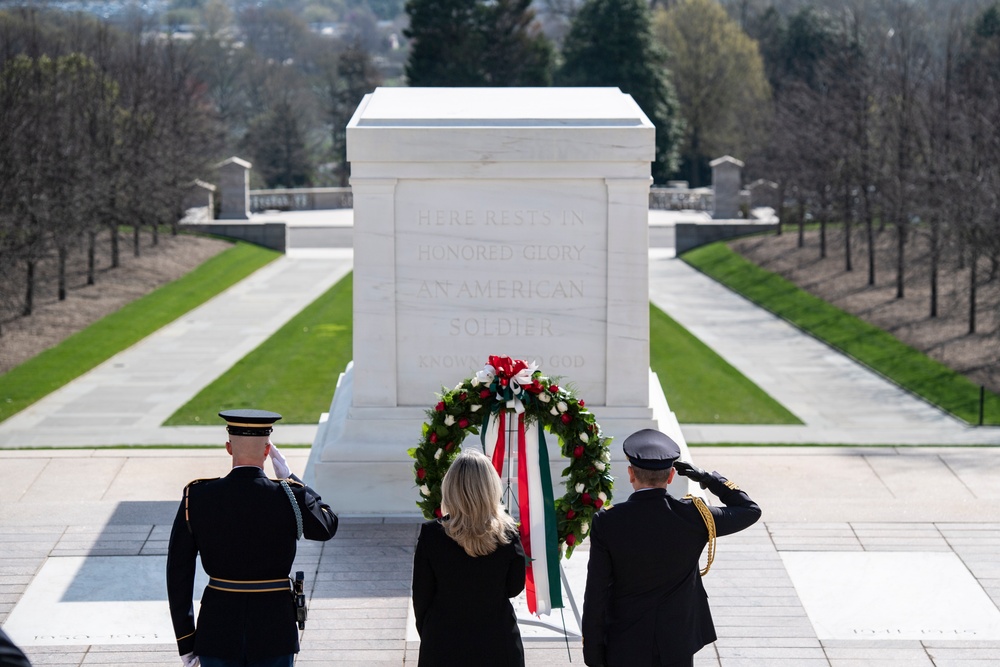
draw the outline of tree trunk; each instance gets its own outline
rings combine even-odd
[[[874,224],[871,215],[866,215],[866,232],[868,247],[868,285],[873,287],[876,283],[876,274]]]
[[[800,248],[804,247],[805,205],[801,199],[798,204],[798,210],[797,219],[798,225],[798,238],[797,247]]]
[[[783,232],[784,212],[785,188],[784,183],[779,185],[777,202],[776,203],[776,214],[778,218],[777,231],[776,235],[781,236]]]
[[[824,260],[827,256],[827,216],[825,207],[820,217],[820,258]]]
[[[159,224],[155,222],[152,226],[152,246],[157,246],[159,241]]]
[[[844,192],[844,208],[843,212],[845,247],[845,272],[853,272],[852,255],[852,221],[854,208],[851,205],[851,196],[850,187],[845,185]]]
[[[96,237],[97,235],[95,231],[90,231],[88,234],[88,238],[87,259],[88,263],[87,280],[87,285],[94,285],[96,282]]]
[[[845,246],[845,272],[853,272],[852,255],[852,223],[849,216],[845,218],[844,224]]]
[[[974,249],[971,254],[970,263],[969,302],[969,321],[968,334],[974,334],[976,331],[976,303],[977,297],[976,293],[978,254]]]
[[[64,247],[59,247],[57,251],[57,256],[58,276],[57,280],[58,284],[58,301],[64,301],[67,297],[66,273],[67,251]]]
[[[28,259],[26,266],[26,288],[24,305],[22,311],[22,316],[30,316],[33,311],[33,300],[35,288],[35,269],[36,261],[32,259]]]
[[[905,256],[906,228],[901,224],[897,224],[897,284],[896,299],[902,299],[905,295],[904,283],[905,275]]]
[[[935,220],[931,220],[931,232],[930,239],[931,243],[930,254],[930,317],[935,319],[938,315],[938,288],[940,249],[940,238],[939,223]]]
[[[140,240],[140,227],[137,223],[133,227],[133,251],[135,257],[141,257]]]
[[[117,224],[113,223],[109,226],[111,246],[111,268],[119,268],[120,264],[120,243]]]

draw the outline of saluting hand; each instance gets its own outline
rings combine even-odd
[[[272,443],[270,446],[269,456],[272,462],[275,474],[278,478],[283,479],[288,478],[291,472],[285,459],[276,446]]]
[[[686,462],[677,460],[673,466],[677,471],[677,473],[699,483],[703,489],[707,487],[707,482],[712,479],[712,475]]]

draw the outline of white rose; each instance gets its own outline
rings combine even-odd
[[[443,453],[443,451],[440,447],[435,453],[434,456],[435,460],[439,460]]]
[[[599,471],[599,472],[603,472],[604,471],[606,467],[604,463],[599,461],[595,461],[594,464],[595,469]]]
[[[455,418],[451,415],[447,415],[444,420],[444,424],[447,426],[452,426],[456,422]]]
[[[429,497],[431,495],[431,491],[427,485],[421,485],[420,490],[421,494],[425,496],[425,497]]]
[[[606,503],[608,499],[606,493],[602,492],[601,491],[598,495],[599,499],[603,502],[601,503]]]
[[[549,403],[551,399],[547,392],[544,391],[539,394],[538,395],[538,400],[542,403]]]
[[[580,483],[576,484],[575,489],[577,493],[583,493],[585,486],[583,483]]]
[[[582,432],[579,434],[579,438],[582,442],[587,443],[589,442],[589,438],[587,434],[588,433]]]
[[[478,405],[472,405],[470,408],[471,412],[476,412],[483,406],[476,404]]]
[[[587,522],[582,522],[580,528],[580,530],[581,536],[586,535],[589,529],[589,523]]]
[[[563,401],[559,401],[556,406],[561,413],[565,413],[568,409],[568,405]]]
[[[551,414],[555,416],[558,416],[559,413],[556,407],[553,407],[550,411]]]
[[[602,460],[606,463],[610,463],[610,450],[605,449],[602,453]]]
[[[471,385],[474,387],[478,386],[480,382],[479,381],[478,377],[473,377],[471,380]]]

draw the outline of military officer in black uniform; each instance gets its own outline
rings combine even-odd
[[[630,435],[622,445],[630,463],[627,474],[635,492],[624,502],[598,512],[592,519],[590,553],[582,623],[584,661],[590,667],[690,667],[696,652],[717,638],[699,568],[699,557],[709,538],[706,522],[691,499],[676,499],[665,490],[676,471],[716,494],[726,507],[709,507],[719,536],[741,531],[757,521],[762,511],[745,492],[716,472],[708,473],[678,460],[681,448],[670,438],[657,430],[645,429]]]
[[[339,519],[314,491],[291,474],[283,457],[269,440],[273,425],[282,415],[262,410],[231,410],[218,413],[226,421],[229,437],[225,447],[232,456],[233,469],[226,477],[193,481],[186,487],[171,531],[167,564],[167,585],[170,610],[183,667],[248,667],[290,667],[299,648],[296,611],[289,574],[295,557],[297,539],[327,540],[335,535]],[[197,557],[210,578],[204,593],[196,626],[192,601]],[[263,470],[264,460],[270,457],[279,480],[268,479]]]

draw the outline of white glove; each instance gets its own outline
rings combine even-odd
[[[272,462],[275,474],[280,479],[288,478],[291,472],[285,459],[276,446],[272,443],[270,446],[269,456]]]
[[[180,656],[180,658],[182,661],[183,667],[199,667],[200,661],[198,657],[193,652]]]

